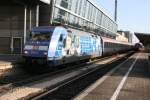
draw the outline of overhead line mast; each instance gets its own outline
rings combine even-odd
[[[119,1],[115,0],[115,12],[114,19],[117,23],[117,12],[118,2]]]
[[[50,25],[52,25],[53,13],[55,0],[50,0]]]

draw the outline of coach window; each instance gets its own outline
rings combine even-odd
[[[109,46],[109,42],[106,43],[108,43],[107,46],[109,49],[110,47]]]

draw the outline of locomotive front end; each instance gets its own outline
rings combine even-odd
[[[45,28],[41,27],[42,28],[36,27],[35,29],[34,27],[31,33],[31,35],[29,39],[26,43],[24,47],[23,57],[25,58],[26,62],[35,63],[35,62],[41,64],[45,64],[47,63],[46,59],[47,61],[48,50],[51,37],[54,30],[54,28],[47,28],[49,29]]]

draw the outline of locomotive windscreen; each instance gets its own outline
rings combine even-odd
[[[31,35],[31,40],[36,41],[46,41],[50,40],[53,33],[55,29],[55,27],[37,27],[33,28]]]
[[[32,38],[31,39],[35,41],[46,41],[50,40],[52,33],[50,32],[33,32],[32,34]]]

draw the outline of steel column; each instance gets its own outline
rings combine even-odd
[[[30,7],[30,24],[29,22],[30,32],[32,28],[32,11]]]
[[[52,12],[54,12],[55,0],[50,0],[50,9],[49,7],[50,11],[50,24],[52,24],[53,16],[54,13]]]
[[[36,8],[36,27],[40,26],[39,25],[39,5],[37,5]]]
[[[27,7],[25,5],[24,10],[24,45],[26,42],[26,38],[27,28],[26,24],[27,26]]]
[[[117,5],[118,1],[116,0],[115,1],[115,13],[114,20],[117,21],[117,11],[118,3]]]

